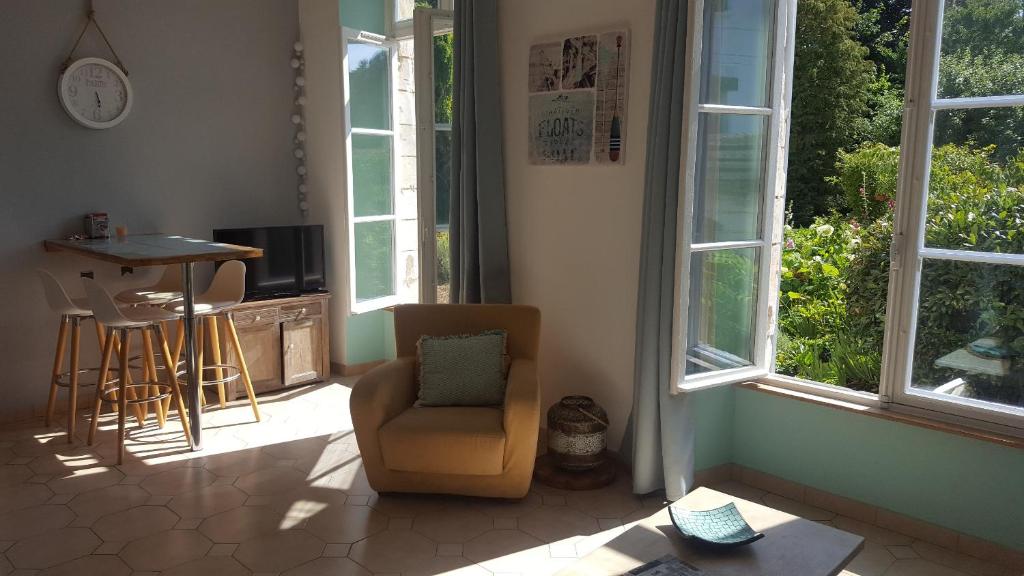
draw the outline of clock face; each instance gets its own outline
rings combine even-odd
[[[110,62],[97,58],[85,58],[75,62],[64,72],[59,83],[60,99],[65,109],[73,119],[90,128],[108,128],[118,124],[126,117],[131,105],[132,96],[130,84],[122,71]]]

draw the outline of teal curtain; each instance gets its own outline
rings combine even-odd
[[[656,12],[644,193],[643,228],[637,314],[633,406],[623,447],[632,464],[634,493],[645,493],[664,488],[669,499],[678,499],[692,487],[694,456],[693,419],[690,412],[691,399],[686,395],[670,396],[672,328],[674,302],[678,191],[680,168],[687,17],[687,3],[679,0],[658,0]]]
[[[451,197],[450,233],[452,301],[462,303],[509,303],[511,298],[502,141],[500,67],[498,44],[497,0],[456,0],[454,14],[454,46],[453,157],[452,167],[454,188]]]

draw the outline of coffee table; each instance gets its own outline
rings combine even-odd
[[[682,506],[694,510],[708,510],[732,502],[754,530],[765,533],[765,537],[749,545],[728,549],[713,549],[696,546],[682,537],[673,526],[666,507],[646,518],[606,544],[559,572],[556,576],[616,576],[667,554],[678,556],[712,576],[832,576],[838,574],[863,546],[862,537],[701,486],[679,501]]]

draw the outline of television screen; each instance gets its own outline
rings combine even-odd
[[[326,286],[324,256],[324,240],[323,227],[319,225],[304,226],[288,226],[213,230],[214,241],[260,248],[265,252],[262,258],[246,259],[246,300],[291,296],[324,290]]]

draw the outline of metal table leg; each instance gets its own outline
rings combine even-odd
[[[197,364],[197,358],[195,344],[195,333],[196,329],[195,320],[193,278],[193,262],[182,263],[183,271],[183,288],[184,310],[183,318],[184,332],[184,348],[187,386],[187,402],[189,414],[193,450],[201,450],[201,415],[202,405],[200,400],[202,392],[198,383]]]

